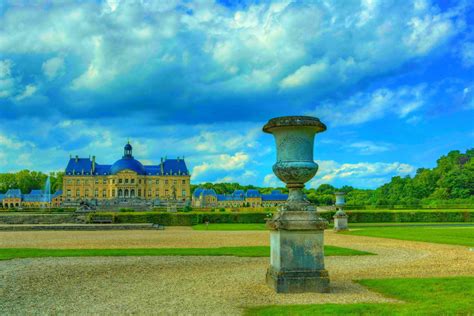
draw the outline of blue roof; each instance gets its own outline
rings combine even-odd
[[[284,194],[279,190],[274,190],[270,193],[272,194],[266,194],[262,195],[262,201],[286,201],[288,198],[288,194]]]
[[[204,189],[202,190],[200,195],[205,196],[213,196],[217,197],[217,195],[215,191],[213,190],[215,189]]]
[[[150,165],[144,166],[137,160],[133,158],[123,158],[117,161],[112,165],[102,165],[96,163],[94,172],[92,174],[92,161],[88,158],[71,158],[69,161],[65,171],[67,175],[106,175],[115,174],[123,170],[129,169],[143,175],[190,175],[184,159],[167,159],[163,161],[163,171],[160,165]]]
[[[232,194],[233,196],[237,196],[241,197],[245,195],[245,194],[244,190],[235,190]]]
[[[39,194],[39,195],[43,194],[43,190],[31,190],[30,195],[33,194]]]
[[[195,197],[199,197],[199,196],[203,190],[202,188],[196,188],[193,193],[194,198]]]
[[[256,198],[261,197],[261,195],[259,191],[254,189],[249,189],[248,191],[247,189],[246,196],[248,198]]]
[[[117,161],[111,166],[110,171],[111,174],[116,174],[121,171],[126,170],[130,170],[135,172],[140,175],[144,175],[145,173],[145,169],[143,165],[137,160],[133,158],[126,157],[121,159]]]
[[[218,202],[219,201],[244,201],[244,197],[242,196],[238,196],[230,195],[220,194],[222,195],[217,195]]]
[[[0,194],[0,201],[2,201],[5,195],[4,194]]]
[[[22,196],[21,190],[19,189],[9,189],[5,194],[4,198],[21,198]]]

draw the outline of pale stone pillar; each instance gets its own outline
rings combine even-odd
[[[266,225],[270,228],[271,259],[266,278],[268,285],[280,293],[317,292],[329,292],[329,277],[324,265],[324,230],[327,226],[327,222],[316,214],[316,207],[306,200],[303,193],[304,183],[308,181],[316,174],[318,166],[313,160],[313,153],[314,137],[316,133],[326,130],[326,126],[316,118],[303,116],[291,116],[271,119],[264,127],[263,131],[274,135],[277,147],[277,161],[273,167],[274,172],[280,180],[286,183],[289,190],[288,200]]]

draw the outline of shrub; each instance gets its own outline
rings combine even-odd
[[[225,208],[220,208],[219,211],[221,212],[225,212],[226,211]]]

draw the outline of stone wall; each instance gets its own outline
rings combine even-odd
[[[12,213],[14,214],[0,214],[0,224],[54,224],[75,223],[76,216],[73,214],[18,214]]]

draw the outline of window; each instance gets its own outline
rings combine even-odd
[[[71,197],[71,190],[67,190],[67,197]]]
[[[98,191],[97,188],[94,192],[94,197],[98,197]],[[86,191],[87,193],[87,190]]]
[[[182,192],[182,197],[185,197],[186,195],[186,190],[183,189]]]
[[[173,184],[176,185],[177,183],[177,181],[175,180],[173,180]]]
[[[150,192],[152,192],[150,188],[148,191],[148,197],[151,197],[152,193]]]
[[[99,180],[97,179],[95,179],[95,184],[98,184],[99,182]]]
[[[159,180],[157,178],[156,182],[157,186],[159,184]]]
[[[112,189],[112,197],[115,197],[115,189]]]
[[[72,184],[72,180],[68,179],[70,180],[67,180],[67,184]]]
[[[76,197],[80,197],[80,191],[78,188],[76,191]]]
[[[106,191],[104,188],[102,192],[102,197],[104,197],[105,199],[106,195]]]
[[[119,179],[118,183],[121,184],[122,183],[122,179]]]
[[[81,180],[77,179],[76,184],[79,185],[80,185],[80,181]]]
[[[155,193],[155,197],[159,197],[159,190],[156,190]]]
[[[140,180],[139,178],[138,183],[141,184],[141,179]]]
[[[169,184],[168,183],[168,180],[165,180],[165,185]]]
[[[141,195],[141,189],[138,189],[138,197],[142,196]]]
[[[165,190],[165,196],[168,197],[168,190]]]
[[[182,180],[182,184],[185,185],[186,184],[186,180]]]
[[[89,191],[87,188],[85,191],[85,197],[88,197],[89,195]]]
[[[129,183],[129,179],[125,179],[125,183]]]
[[[150,180],[152,179],[148,180],[148,184],[152,185],[150,184],[152,184],[152,180]]]
[[[107,180],[105,179],[103,179],[103,184],[106,184],[107,182]]]
[[[134,184],[135,183],[135,179],[131,179],[130,182],[130,183]]]

